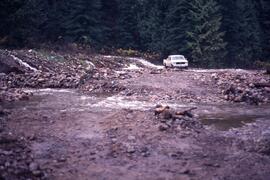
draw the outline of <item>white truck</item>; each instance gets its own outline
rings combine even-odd
[[[188,60],[182,55],[170,55],[168,58],[163,60],[163,65],[166,67],[173,67],[184,68],[188,68]]]

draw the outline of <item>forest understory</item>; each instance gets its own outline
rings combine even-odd
[[[141,179],[244,179],[268,180],[270,176],[270,104],[270,76],[263,70],[224,69],[166,69],[159,65],[153,64],[141,58],[110,56],[88,53],[84,51],[55,51],[43,49],[23,49],[21,50],[0,50],[0,175],[0,179]]]

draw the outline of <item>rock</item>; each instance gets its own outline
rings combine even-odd
[[[241,102],[242,101],[242,97],[240,96],[234,98],[234,102]]]
[[[140,150],[143,157],[149,157],[150,155],[149,149],[146,147],[142,147],[141,150]]]
[[[129,144],[127,144],[126,147],[127,148],[126,152],[131,154],[136,152],[135,147]]]
[[[128,138],[129,141],[133,141],[137,139],[135,138],[137,137],[129,135]]]
[[[161,118],[165,120],[168,120],[172,118],[173,117],[172,113],[169,109],[165,109],[160,115]]]
[[[0,149],[0,154],[2,154],[6,156],[12,155],[14,153],[11,151],[5,151]]]
[[[257,140],[256,147],[257,152],[267,155],[270,155],[270,130],[267,131],[263,133],[262,132],[262,137]]]
[[[159,130],[162,131],[167,131],[169,128],[170,127],[166,124],[163,124],[159,125]]]
[[[0,106],[0,116],[1,116],[5,115],[4,108],[3,110],[2,106]]]
[[[42,78],[39,78],[37,81],[40,83],[44,82],[46,80]]]
[[[32,172],[34,176],[38,177],[42,176],[42,172],[39,170],[34,170],[36,171],[32,171]]]
[[[167,124],[170,128],[172,126],[174,122],[173,119],[169,119],[171,120],[168,120],[164,123]]]
[[[127,114],[126,118],[128,119],[132,119],[133,117],[133,115],[129,113],[130,114]]]
[[[204,165],[206,166],[219,168],[221,166],[217,163],[205,162]]]
[[[117,142],[117,138],[113,138],[111,139],[112,143],[116,143]]]
[[[29,165],[29,170],[32,172],[36,171],[38,168],[38,164],[34,162],[31,162]]]
[[[225,100],[229,100],[229,95],[225,95],[224,98]]]
[[[186,168],[182,168],[184,169],[179,170],[179,174],[190,174],[190,170]]]
[[[250,88],[254,88],[256,86],[252,83],[250,83],[249,86]]]
[[[64,157],[60,157],[62,158],[58,159],[58,162],[64,162],[68,160]]]
[[[5,167],[9,167],[11,165],[10,162],[6,162],[4,163]]]
[[[268,93],[270,93],[270,87],[265,87],[264,90],[265,91]]]

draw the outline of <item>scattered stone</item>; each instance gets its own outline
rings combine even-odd
[[[167,131],[169,128],[170,127],[166,124],[160,124],[159,126],[159,130],[162,131]]]
[[[132,119],[133,117],[133,115],[129,113],[128,113],[126,117],[128,119]]]
[[[64,162],[68,160],[64,157],[61,157],[57,160],[60,162]]]
[[[129,141],[133,141],[137,139],[135,138],[137,137],[129,135],[128,138]]]
[[[269,99],[270,95],[269,92],[265,91],[265,87],[270,86],[270,84],[266,79],[265,75],[262,73],[256,73],[258,74],[253,73],[241,72],[237,73],[225,72],[220,72],[217,74],[220,80],[218,80],[213,76],[210,77],[215,81],[223,95],[222,98],[225,100],[236,103],[240,103],[244,102],[248,104],[252,104],[256,105],[269,103]],[[218,83],[218,82],[222,82],[223,83]]]
[[[113,138],[111,139],[112,143],[116,143],[117,142],[117,138]]]
[[[180,170],[179,173],[180,174],[190,174],[190,170],[186,168],[184,168]]]
[[[127,153],[133,154],[131,153],[133,153],[137,152],[136,151],[135,147],[129,144],[126,145],[127,151],[126,149]]]
[[[32,172],[34,176],[38,177],[42,176],[42,172],[39,170],[34,170],[36,171],[32,171]]]
[[[142,149],[141,147],[141,153],[143,157],[149,157],[150,156],[150,152],[148,148],[147,147],[143,147]]]
[[[219,168],[221,166],[217,163],[205,162],[204,165],[206,166]]]
[[[270,155],[270,130],[267,131],[262,134],[262,138],[261,136],[257,141],[256,146],[257,146],[256,148],[257,152],[267,155]]]
[[[38,168],[38,164],[34,162],[32,162],[31,164],[30,162],[29,168],[31,172],[36,171]]]

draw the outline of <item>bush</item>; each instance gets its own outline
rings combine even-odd
[[[265,69],[267,74],[270,74],[270,63],[268,62],[256,61],[255,64],[255,66],[259,67],[257,68]]]
[[[135,57],[133,56],[137,57],[140,56],[141,53],[138,51],[130,49],[126,50],[121,48],[119,49],[117,49],[117,53],[121,56],[132,56]]]

